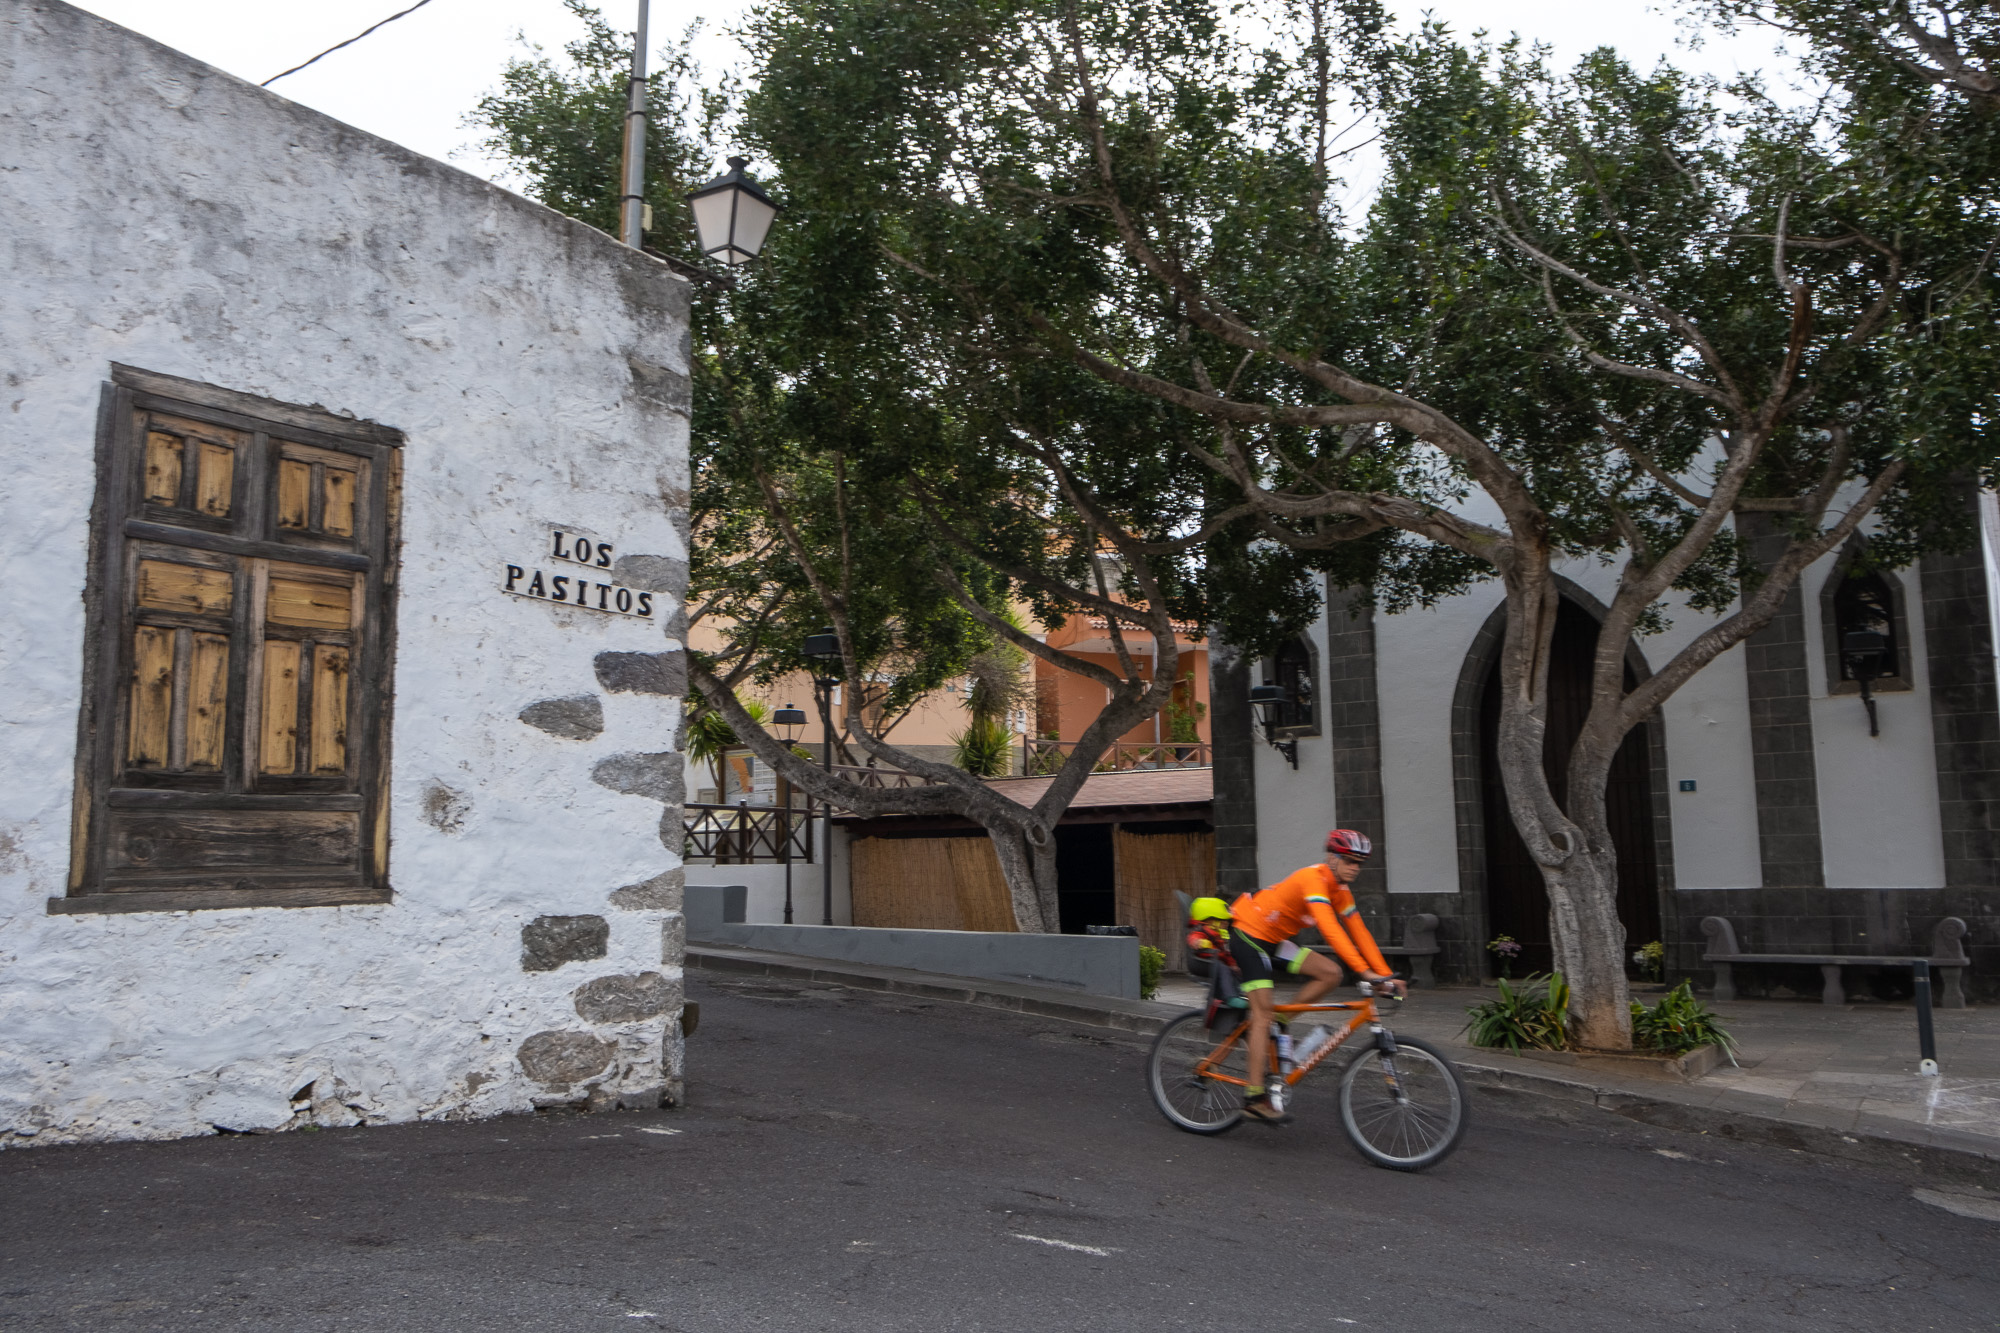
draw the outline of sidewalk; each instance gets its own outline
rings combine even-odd
[[[1851,1005],[1836,1009],[1805,1002],[1738,1001],[1712,1006],[1739,1042],[1738,1067],[1725,1063],[1697,1080],[1683,1082],[1655,1063],[1550,1053],[1516,1056],[1463,1044],[1465,1008],[1494,994],[1478,987],[1414,991],[1393,1018],[1394,1028],[1442,1045],[1474,1085],[1527,1111],[1561,1115],[1597,1109],[1668,1128],[1762,1142],[1870,1164],[1920,1168],[1924,1173],[2000,1182],[2000,1009],[1939,1010],[1934,1014],[1941,1077],[1920,1077],[1914,1013],[1907,1005]],[[1047,989],[691,944],[687,964],[694,969],[760,973],[905,993],[1150,1034],[1165,1020],[1201,1001],[1203,983],[1170,977],[1155,1002],[1127,1001]]]

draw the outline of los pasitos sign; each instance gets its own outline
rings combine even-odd
[[[654,594],[597,579],[588,573],[562,572],[546,573],[539,567],[507,564],[504,591],[512,595],[547,601],[610,614],[642,618],[652,618]],[[549,557],[552,561],[593,570],[612,569],[613,546],[555,529],[552,533]]]

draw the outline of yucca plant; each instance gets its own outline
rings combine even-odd
[[[963,731],[953,735],[953,764],[976,777],[990,777],[1005,776],[1011,768],[1012,735],[1003,724],[993,719],[974,717]]]
[[[1631,1006],[1634,1045],[1670,1055],[1678,1055],[1714,1043],[1735,1064],[1735,1043],[1711,1010],[1693,996],[1690,983],[1684,980],[1650,1009],[1634,1001]]]
[[[1563,1050],[1569,1043],[1568,1025],[1569,985],[1560,973],[1531,975],[1516,986],[1505,979],[1499,980],[1499,997],[1468,1009],[1469,1020],[1465,1029],[1473,1046],[1502,1047],[1515,1051],[1526,1049]]]

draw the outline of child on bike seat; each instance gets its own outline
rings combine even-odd
[[[1241,988],[1252,1007],[1248,1036],[1249,1078],[1244,1109],[1246,1117],[1272,1124],[1284,1123],[1290,1116],[1272,1106],[1265,1088],[1257,1082],[1269,1070],[1275,976],[1280,972],[1306,978],[1293,1003],[1312,1004],[1342,981],[1342,968],[1325,956],[1291,942],[1310,921],[1358,979],[1379,984],[1387,994],[1401,995],[1402,989],[1362,920],[1349,887],[1373,850],[1365,834],[1338,828],[1327,835],[1325,863],[1304,867],[1267,889],[1239,897],[1232,905],[1227,947],[1239,970]]]

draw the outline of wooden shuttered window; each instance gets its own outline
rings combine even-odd
[[[118,911],[375,902],[388,900],[386,821],[391,610],[400,437],[384,428],[120,367],[109,391],[102,432],[89,606],[91,622],[69,895],[50,903],[53,911]]]

